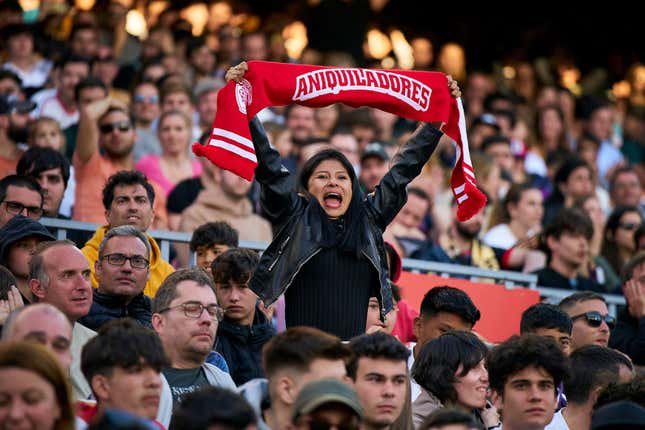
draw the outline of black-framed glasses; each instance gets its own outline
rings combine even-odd
[[[599,327],[601,326],[603,319],[611,330],[616,326],[616,318],[610,315],[603,315],[598,312],[592,311],[593,312],[588,312],[578,315],[571,317],[572,321],[577,320],[575,319],[585,318],[587,324],[591,327]]]
[[[121,132],[128,132],[131,128],[131,123],[128,121],[122,121],[118,122],[111,123],[99,125],[99,129],[102,134],[106,134],[111,133],[115,128]]]
[[[139,269],[146,269],[149,265],[149,261],[145,258],[139,255],[127,256],[123,254],[119,253],[114,253],[112,254],[104,255],[101,260],[106,260],[110,265],[119,266],[123,266],[129,259],[131,267]]]
[[[7,212],[8,212],[14,215],[18,215],[22,213],[26,209],[27,217],[34,219],[38,219],[43,215],[43,211],[42,207],[34,206],[27,206],[19,202],[13,201],[5,201],[1,203],[5,204]]]
[[[223,308],[216,304],[204,305],[199,302],[193,302],[191,301],[162,309],[157,313],[162,313],[170,310],[178,308],[182,308],[185,316],[189,318],[196,319],[200,318],[205,309],[210,317],[214,320],[221,321],[224,316],[225,312]]]

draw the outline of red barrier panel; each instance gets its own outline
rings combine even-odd
[[[436,275],[411,273],[403,271],[397,285],[401,286],[401,295],[413,309],[419,310],[421,301],[426,292],[433,287],[446,285],[460,289],[467,293],[483,315],[474,328],[481,335],[490,342],[500,342],[505,340],[513,334],[519,334],[519,326],[522,312],[532,305],[539,302],[540,296],[538,291],[520,287],[509,290],[502,285],[472,282],[464,279],[444,278]]]

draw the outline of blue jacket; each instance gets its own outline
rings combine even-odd
[[[229,367],[229,372],[236,385],[240,385],[252,379],[265,377],[262,367],[262,349],[265,343],[276,333],[271,323],[256,306],[254,320],[252,325],[248,326],[241,325],[225,318],[219,323],[216,340],[216,346],[215,350],[223,355]]]
[[[151,299],[142,293],[137,296],[126,304],[126,297],[102,293],[97,290],[93,290],[93,302],[88,314],[80,319],[79,322],[92,330],[97,331],[104,324],[110,320],[125,317],[129,317],[134,319],[145,327],[152,328],[151,323]]]

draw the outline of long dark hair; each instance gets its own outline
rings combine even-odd
[[[366,213],[364,205],[364,197],[353,167],[342,153],[333,149],[326,149],[317,153],[306,162],[301,171],[298,184],[300,192],[308,198],[309,204],[306,210],[310,218],[320,223],[321,227],[320,245],[324,247],[339,247],[344,250],[352,252],[360,256],[361,245],[367,240],[365,229],[365,221]],[[311,195],[308,190],[308,182],[317,166],[325,160],[335,160],[341,163],[352,181],[352,197],[346,213],[337,220],[331,220],[316,198]]]
[[[627,213],[634,212],[640,215],[638,208],[634,206],[618,206],[612,211],[607,220],[603,236],[603,240],[601,250],[601,254],[610,264],[616,273],[620,273],[622,266],[627,262],[621,260],[618,246],[615,239],[616,231],[619,227],[622,217]]]

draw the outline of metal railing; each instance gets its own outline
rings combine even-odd
[[[484,279],[489,279],[510,289],[516,287],[526,287],[539,290],[541,296],[551,303],[556,304],[565,297],[572,294],[571,290],[542,287],[537,286],[537,275],[511,271],[500,271],[482,269],[470,266],[451,264],[410,259],[403,259],[402,264],[404,270],[416,273],[432,273],[444,277],[464,278],[474,281]],[[66,239],[68,230],[74,230],[94,232],[101,224],[49,218],[42,218],[39,222],[48,227],[57,228],[57,239]],[[164,259],[169,260],[171,243],[190,243],[191,233],[156,230],[150,230],[146,232],[157,241]],[[611,315],[616,315],[618,305],[625,305],[625,297],[618,295],[604,294]],[[268,243],[252,241],[240,241],[240,247],[250,248],[260,252],[266,249]],[[191,261],[194,261],[194,253],[191,253]]]

